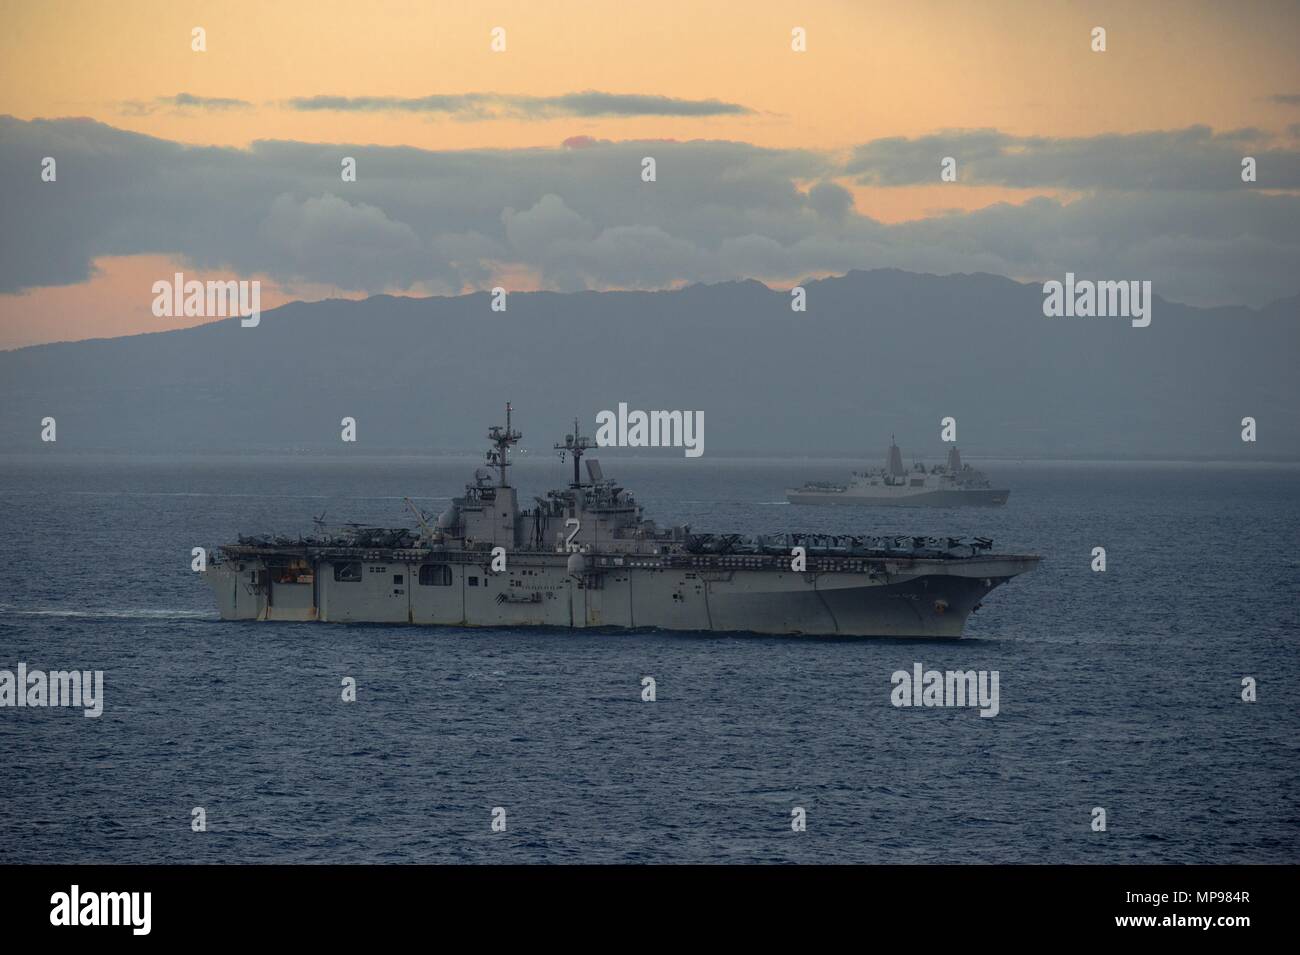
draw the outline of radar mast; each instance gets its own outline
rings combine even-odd
[[[506,407],[506,423],[504,427],[497,425],[490,427],[488,434],[489,438],[495,446],[494,450],[489,450],[486,455],[488,465],[499,470],[499,486],[508,487],[506,468],[510,466],[508,459],[509,448],[520,440],[522,436],[520,432],[512,429],[511,423],[512,407],[508,401]]]
[[[593,446],[590,438],[580,435],[578,418],[574,417],[574,433],[566,435],[564,443],[557,443],[553,446],[559,453],[562,461],[566,453],[573,457],[573,480],[570,486],[574,488],[582,487],[579,466],[582,455]]]

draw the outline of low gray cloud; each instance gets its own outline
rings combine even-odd
[[[1269,135],[1250,128],[1217,133],[1201,125],[1186,129],[1072,138],[1018,137],[992,130],[959,130],[910,139],[888,138],[865,143],[855,149],[846,169],[862,184],[887,187],[939,183],[942,158],[951,156],[957,163],[958,185],[1153,192],[1173,190],[1240,191],[1242,157],[1249,155],[1257,160],[1260,186],[1278,189],[1300,189],[1300,153],[1272,145]]]
[[[175,254],[194,270],[223,275],[268,275],[282,283],[319,282],[362,293],[412,289],[449,293],[491,286],[503,274],[531,273],[550,289],[648,288],[748,278],[788,284],[814,274],[883,267],[940,273],[989,272],[1027,280],[1075,274],[1152,280],[1158,295],[1195,304],[1262,304],[1297,293],[1300,281],[1300,196],[1262,189],[1297,153],[1260,154],[1260,184],[1218,189],[1198,188],[1207,149],[1215,158],[1230,136],[1168,134],[1186,149],[1168,150],[1160,134],[1126,140],[1135,151],[1148,144],[1176,166],[1165,171],[1190,187],[1137,189],[1135,177],[1112,168],[1092,172],[1092,180],[1118,184],[1116,190],[1094,186],[1073,202],[1046,198],[892,224],[862,216],[842,184],[847,166],[829,154],[718,141],[590,142],[581,147],[436,152],[411,148],[262,141],[246,149],[184,146],[84,120],[26,121],[0,117],[0,292],[84,281],[95,257],[150,253]],[[866,144],[852,162],[897,151],[897,140]],[[1003,135],[991,131],[978,140],[991,157],[1003,148]],[[657,160],[657,182],[641,181],[641,159],[650,154]],[[58,182],[40,181],[44,156],[57,157]],[[342,182],[340,160],[355,157],[358,181]],[[1154,170],[1142,157],[1132,157],[1129,168]]]
[[[187,92],[182,92],[159,102],[168,102],[179,107],[190,107],[221,110],[250,108],[252,104],[241,99],[196,96]]]
[[[1280,105],[1293,106],[1300,106],[1300,93],[1294,93],[1290,94],[1276,94],[1269,98],[1273,102]]]
[[[163,109],[170,109],[178,111],[195,110],[223,111],[249,109],[254,104],[241,99],[199,96],[185,92],[181,92],[171,96],[157,98],[151,101],[127,101],[121,104],[123,111],[130,115],[147,115]]]
[[[288,108],[301,111],[318,111],[443,113],[466,119],[487,119],[506,118],[540,120],[558,117],[642,117],[646,116],[705,117],[752,114],[752,110],[742,105],[713,99],[689,100],[658,95],[618,94],[595,91],[585,91],[547,97],[492,93],[449,94],[410,98],[382,96],[361,96],[353,97],[325,95],[290,99],[285,104]]]

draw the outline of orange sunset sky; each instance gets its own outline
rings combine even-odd
[[[561,149],[566,140],[726,140],[774,150],[809,150],[843,159],[860,144],[893,137],[909,139],[947,130],[993,130],[1016,137],[1081,138],[1206,126],[1216,133],[1252,129],[1254,141],[1293,150],[1300,113],[1296,4],[1268,2],[820,2],[579,2],[575,0],[475,3],[421,2],[124,2],[0,3],[0,112],[21,121],[77,117],[180,144],[246,149],[261,140],[413,147],[431,151]],[[78,282],[20,286],[0,297],[0,347],[159,330],[184,324],[150,314],[150,284],[188,266],[185,250],[141,244],[131,254],[92,253],[91,275]],[[412,99],[434,95],[481,94],[547,98],[588,91],[735,104],[735,112],[706,115],[519,115],[507,109],[479,115],[394,108],[302,110],[290,101],[325,96]],[[1068,204],[1082,189],[978,183],[875,186],[846,175],[833,179],[851,193],[853,213],[890,225],[1046,196]],[[263,275],[263,309],[290,299],[374,292],[269,271]],[[525,286],[547,284],[528,266],[498,261],[491,268]],[[21,246],[43,223],[9,221],[5,242]],[[1088,47],[1092,27],[1107,28],[1107,51],[1098,55]],[[807,30],[807,53],[791,52],[793,27]],[[506,52],[492,52],[490,30],[506,29]],[[191,50],[192,28],[206,30],[206,53]],[[417,282],[391,291],[428,292]],[[176,104],[181,93],[204,105]]]

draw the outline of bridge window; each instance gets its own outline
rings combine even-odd
[[[452,582],[452,575],[449,565],[443,564],[425,564],[420,567],[418,580],[420,585],[429,586],[450,586]]]
[[[361,565],[360,562],[346,562],[334,564],[334,579],[338,582],[360,582],[362,575]]]

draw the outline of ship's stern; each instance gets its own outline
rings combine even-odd
[[[213,592],[221,620],[258,620],[265,613],[265,598],[260,592],[263,588],[259,586],[259,571],[242,563],[227,560],[208,564],[203,573],[204,581]]]

